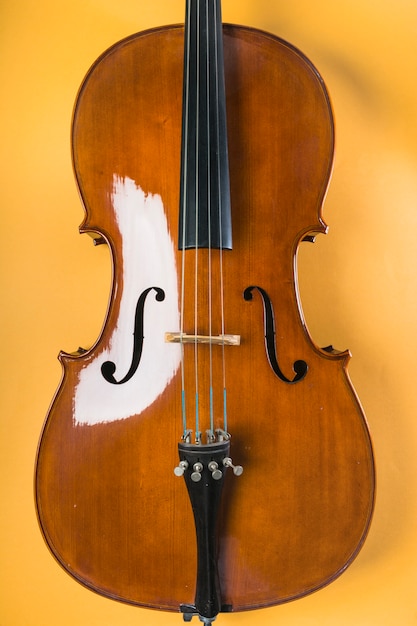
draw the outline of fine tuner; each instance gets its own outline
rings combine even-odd
[[[214,460],[210,460],[207,466],[214,480],[221,480],[223,473],[219,467],[219,463]],[[201,480],[204,467],[200,461],[196,461],[192,466],[191,480],[194,482],[198,482]],[[239,476],[243,473],[243,467],[240,465],[234,465],[230,457],[225,457],[222,462],[223,467],[226,468],[230,467],[233,471],[234,475]],[[179,477],[184,475],[185,470],[189,467],[189,462],[186,460],[181,460],[178,465],[174,470],[174,474]]]

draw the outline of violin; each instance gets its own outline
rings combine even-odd
[[[137,606],[182,613],[185,622],[195,617],[210,625],[220,613],[262,608],[300,598],[329,584],[347,568],[363,545],[371,522],[375,493],[375,475],[372,445],[365,417],[346,370],[351,353],[317,346],[308,333],[299,298],[296,267],[298,245],[328,231],[321,210],[331,174],[334,148],[334,122],[328,93],[319,72],[297,48],[273,35],[251,28],[222,23],[220,0],[187,0],[185,26],[168,26],[140,32],[115,44],[93,64],[80,88],[74,110],[72,128],[73,165],[86,216],[79,230],[109,247],[114,272],[107,314],[100,336],[91,348],[58,355],[64,372],[43,427],[37,455],[35,481],[37,514],[45,541],[58,562],[77,582],[106,597]]]

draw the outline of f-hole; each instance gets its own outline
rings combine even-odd
[[[244,291],[243,297],[247,301],[253,300],[253,290],[257,290],[260,294],[262,298],[264,311],[265,347],[268,360],[272,369],[278,378],[284,382],[290,384],[298,382],[304,378],[308,370],[308,366],[306,362],[302,360],[294,361],[293,368],[295,375],[293,379],[289,379],[283,374],[278,362],[275,338],[275,317],[272,303],[269,296],[265,290],[258,286],[249,286]]]
[[[116,364],[111,361],[107,361],[102,364],[101,369],[102,374],[106,381],[110,383],[119,385],[125,383],[133,377],[139,365],[142,353],[144,337],[144,309],[147,296],[153,289],[156,293],[155,298],[159,303],[165,299],[165,293],[162,288],[154,287],[150,287],[142,292],[139,298],[136,306],[133,337],[133,350],[132,361],[128,372],[120,381],[116,380],[114,376],[116,369]]]

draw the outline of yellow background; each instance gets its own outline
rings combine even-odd
[[[287,626],[410,626],[417,623],[417,392],[417,3],[413,0],[223,0],[223,21],[252,25],[273,32],[299,47],[317,65],[329,88],[336,116],[337,150],[334,175],[323,214],[331,229],[314,244],[303,244],[299,257],[301,294],[308,326],[317,344],[352,350],[350,373],[367,415],[373,437],[378,471],[378,495],[373,524],[367,542],[354,564],[332,585],[311,596],[287,605],[255,612],[219,616],[218,626],[248,626],[280,624]],[[122,37],[149,27],[184,21],[184,0],[3,0],[1,4],[1,116],[1,315],[1,438],[0,442],[1,520],[0,626],[87,626],[180,625],[181,616],[128,607],[98,596],[73,581],[51,558],[38,529],[33,502],[32,479],[36,446],[46,411],[60,379],[57,351],[91,345],[99,333],[105,313],[111,272],[106,247],[93,248],[90,238],[76,232],[84,214],[74,184],[70,157],[69,128],[75,94],[86,71],[100,53]]]

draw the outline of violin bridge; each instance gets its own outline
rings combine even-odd
[[[209,335],[190,334],[178,332],[165,332],[165,343],[196,343],[218,345],[225,345],[236,346],[240,345],[240,335],[224,334],[210,336]]]

